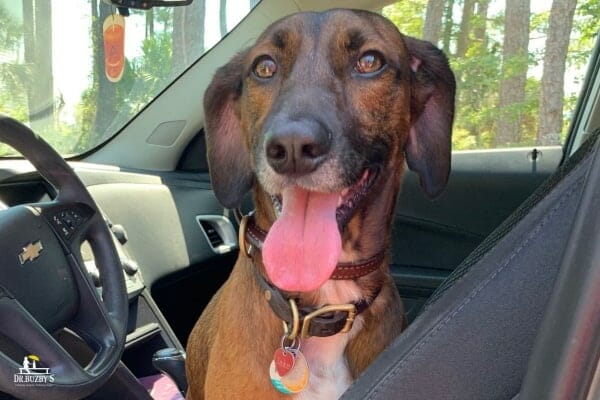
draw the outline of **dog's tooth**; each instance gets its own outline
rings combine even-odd
[[[272,194],[271,198],[274,210],[276,214],[276,217],[279,218],[281,214],[282,210],[282,206],[281,202],[277,196],[273,195]]]

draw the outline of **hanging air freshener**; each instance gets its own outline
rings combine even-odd
[[[104,57],[105,67],[105,73],[108,80],[112,82],[118,82],[122,78],[125,64],[124,48],[125,26],[125,20],[123,16],[119,14],[112,14],[107,17],[103,24]]]

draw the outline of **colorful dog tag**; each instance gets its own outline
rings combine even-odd
[[[304,390],[308,384],[309,380],[309,368],[306,360],[303,354],[297,349],[286,348],[281,350],[292,354],[294,361],[292,368],[283,376],[278,373],[275,358],[271,363],[269,372],[272,384],[279,391],[284,394],[293,394],[298,393]]]

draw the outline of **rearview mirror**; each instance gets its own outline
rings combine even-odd
[[[166,7],[183,6],[191,4],[193,0],[103,0],[117,7],[125,8],[140,9],[146,10],[155,7]]]

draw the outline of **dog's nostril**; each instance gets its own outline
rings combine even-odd
[[[312,144],[304,144],[301,149],[301,153],[303,157],[314,158],[318,157],[323,154],[322,153],[316,145]]]
[[[277,143],[273,143],[267,147],[267,156],[269,159],[278,160],[284,160],[286,157],[287,153],[285,147],[282,145]]]

